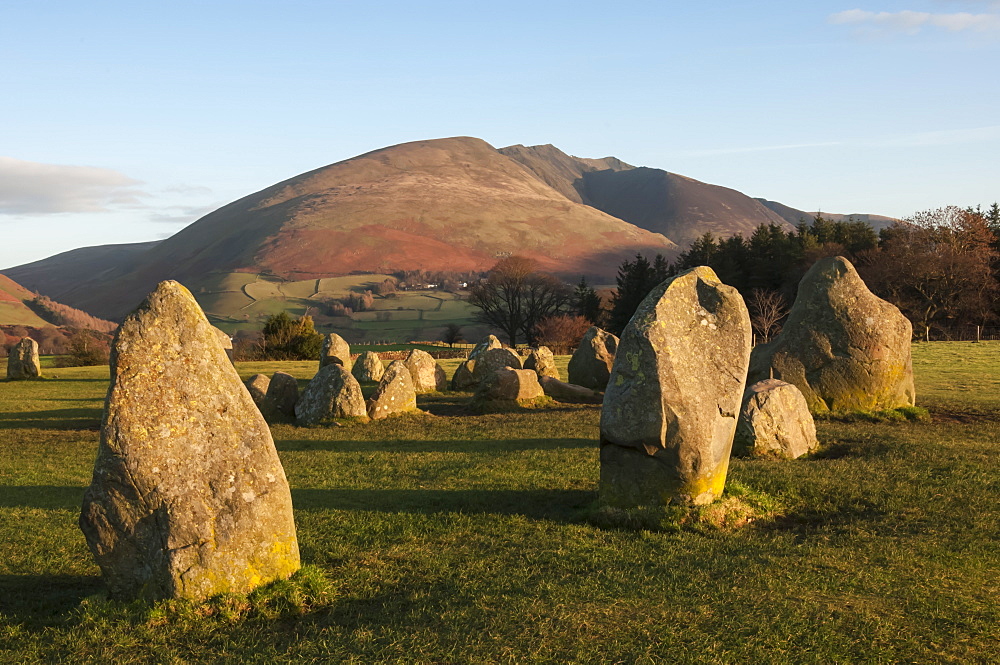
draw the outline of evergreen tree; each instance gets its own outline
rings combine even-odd
[[[572,299],[572,307],[576,314],[584,318],[593,325],[598,325],[601,321],[602,316],[601,304],[601,300],[595,289],[589,286],[585,277],[581,275],[581,279],[575,288]]]
[[[624,261],[620,267],[616,278],[617,289],[612,301],[612,309],[609,317],[608,330],[619,336],[639,305],[652,289],[676,272],[663,256],[658,254],[652,265],[643,255],[637,254],[634,261]]]

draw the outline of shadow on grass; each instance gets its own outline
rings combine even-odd
[[[893,447],[887,441],[866,439],[841,439],[824,444],[814,453],[810,455],[810,459],[819,460],[832,460],[846,458],[858,458],[875,457],[885,455],[892,451]]]
[[[465,490],[388,489],[382,490],[360,489],[292,489],[292,498],[295,509],[304,511],[325,509],[429,514],[446,513],[517,515],[535,519],[574,520],[596,499],[596,492],[587,490],[554,490],[550,489],[524,490],[491,490],[487,489]]]
[[[86,487],[79,486],[75,487],[67,486],[34,486],[0,486],[0,507],[7,508],[69,509],[80,509]]]
[[[578,438],[560,438],[554,439],[465,440],[446,441],[394,440],[364,441],[360,440],[335,441],[323,440],[275,440],[278,451],[303,451],[316,450],[347,453],[364,452],[393,452],[416,453],[454,452],[471,453],[498,453],[525,450],[545,450],[591,448],[597,449],[599,444],[598,439]]]
[[[16,622],[32,623],[36,627],[61,624],[65,622],[70,611],[79,605],[84,598],[103,591],[104,584],[100,576],[66,575],[0,575],[0,614]]]
[[[57,409],[42,411],[0,412],[0,429],[36,429],[77,430],[81,429],[96,430],[100,428],[103,409],[95,406],[88,408],[79,408]]]

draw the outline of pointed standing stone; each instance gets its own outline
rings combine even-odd
[[[165,281],[121,324],[111,353],[111,379],[92,482],[85,494],[80,524],[112,595],[119,598],[185,598],[198,600],[228,592],[244,593],[274,580],[287,578],[299,568],[299,556],[289,488],[268,428],[191,293],[177,282]]]
[[[292,375],[278,371],[273,374],[270,380],[265,397],[264,403],[265,407],[262,412],[267,420],[271,421],[294,417],[295,409],[299,397],[297,380]]]
[[[263,413],[265,407],[266,395],[270,382],[270,378],[263,374],[255,374],[246,381],[244,383],[254,402]]]
[[[329,364],[340,364],[350,371],[352,368],[352,362],[350,348],[349,344],[340,336],[335,333],[329,333],[324,338],[320,356],[320,368],[324,367]]]
[[[368,401],[368,416],[374,420],[384,418],[395,414],[408,412],[417,410],[416,393],[410,373],[403,362],[399,360],[390,363],[373,395]]]
[[[603,392],[607,385],[618,348],[619,338],[595,326],[590,328],[584,336],[579,346],[574,352],[569,362],[568,369],[569,383],[582,386]]]
[[[29,337],[25,337],[9,350],[7,369],[7,378],[13,380],[20,380],[36,378],[41,376],[41,369],[37,342]]]
[[[340,364],[332,363],[320,369],[304,390],[295,407],[296,423],[302,426],[316,425],[328,421],[346,417],[368,419],[365,402],[360,385],[349,370]]]
[[[600,495],[603,502],[620,507],[666,503],[707,504],[723,492],[750,354],[751,332],[749,316],[742,297],[735,289],[721,283],[709,267],[698,267],[672,278],[652,290],[624,330],[604,398],[601,420],[601,466]]]
[[[749,375],[750,382],[773,378],[793,384],[801,391],[812,413],[835,411],[868,411],[914,406],[915,395],[911,356],[912,325],[896,307],[871,293],[851,263],[842,257],[825,257],[815,263],[800,282],[797,297],[781,333],[772,342],[758,346],[753,352]]]

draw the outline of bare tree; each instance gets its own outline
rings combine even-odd
[[[748,300],[748,306],[753,330],[762,343],[767,343],[781,331],[781,323],[787,314],[789,308],[786,300],[782,294],[777,291],[759,288],[755,288],[750,293]]]
[[[478,320],[501,329],[511,347],[515,345],[519,335],[529,342],[533,341],[537,322],[561,312],[569,305],[571,294],[569,287],[553,276],[536,270],[537,262],[517,255],[501,259],[489,272],[486,278],[470,287],[469,303],[479,308]]]

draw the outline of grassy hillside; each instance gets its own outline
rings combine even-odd
[[[267,316],[284,310],[296,316],[309,312],[321,332],[336,332],[352,342],[379,340],[398,342],[439,339],[446,325],[450,323],[460,325],[467,336],[477,340],[486,330],[473,320],[475,310],[457,294],[438,290],[401,291],[387,296],[375,296],[372,309],[353,313],[349,316],[332,316],[324,303],[371,290],[391,275],[370,274],[296,281],[281,281],[276,278],[250,273],[214,273],[192,290],[214,324],[230,333],[243,329],[260,330]]]
[[[463,412],[463,394],[421,396],[426,415],[330,429],[275,426],[273,431],[292,489],[305,572],[288,584],[203,604],[163,603],[148,605],[104,602],[99,574],[76,524],[83,490],[91,477],[107,368],[53,369],[48,380],[0,385],[0,662],[148,663],[405,662],[854,663],[899,662],[984,663],[1000,661],[1000,548],[1000,466],[1000,343],[918,345],[914,357],[919,401],[933,414],[930,422],[819,421],[820,454],[793,462],[733,460],[727,496],[767,508],[759,519],[741,528],[705,522],[672,528],[634,529],[593,520],[598,471],[598,407],[561,407],[543,411],[475,416]],[[315,370],[314,362],[240,365],[241,374],[283,368],[304,380]]]

